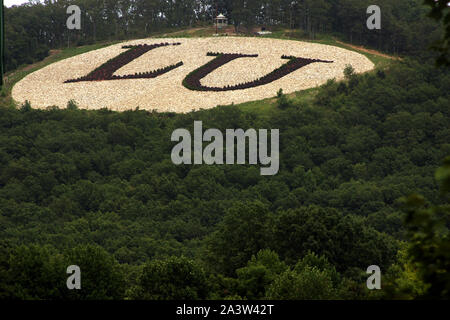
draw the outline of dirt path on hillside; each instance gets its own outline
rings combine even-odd
[[[215,27],[211,26],[209,27],[200,27],[192,28],[187,30],[183,30],[165,34],[162,36],[175,36],[185,34],[191,35],[196,33],[198,31],[206,31],[209,33],[208,36],[212,36],[214,35],[216,30]],[[227,27],[220,29],[219,32],[221,34],[228,34],[229,36],[236,35],[234,26],[231,25]]]
[[[338,43],[349,47],[356,50],[371,54],[386,58],[394,60],[401,60],[401,58],[399,57],[391,56],[372,49],[368,49],[364,47],[350,44],[340,41],[334,38],[334,40]]]
[[[175,36],[186,33],[188,34],[192,34],[205,28],[201,27],[197,27],[199,28],[193,28],[185,30],[177,31],[170,33],[166,33],[161,36]]]

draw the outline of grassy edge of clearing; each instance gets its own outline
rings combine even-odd
[[[28,66],[24,66],[5,75],[7,79],[2,89],[0,101],[3,105],[8,105],[16,107],[17,103],[11,98],[11,92],[14,85],[29,74],[56,62],[81,54],[119,43],[129,41],[133,39],[121,40],[100,43],[78,47],[65,48],[57,53],[47,57],[43,60]],[[392,64],[394,60],[389,58],[359,50],[344,43],[339,42],[331,36],[327,35],[318,35],[318,40],[310,40],[288,36],[285,34],[294,34],[291,32],[287,33],[285,29],[269,35],[261,36],[264,38],[270,38],[308,42],[334,46],[357,52],[364,55],[375,64],[375,68],[372,72],[381,69],[387,68]],[[277,110],[274,106],[276,105],[276,91],[273,96],[274,97],[242,103],[235,105],[244,112],[255,113],[261,116],[268,117]],[[169,37],[176,38],[211,37],[211,28],[198,28],[192,32],[189,30],[183,30],[170,33],[163,33],[153,36],[153,38]],[[312,101],[321,87],[316,87],[295,92],[287,95],[290,100],[298,104],[303,104]]]

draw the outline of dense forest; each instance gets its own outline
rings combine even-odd
[[[31,63],[46,56],[49,49],[92,43],[101,40],[108,40],[142,38],[167,29],[211,24],[216,12],[222,12],[228,16],[238,32],[250,33],[254,26],[264,26],[268,28],[287,27],[302,31],[301,36],[306,39],[315,39],[319,33],[332,34],[347,42],[365,45],[388,52],[399,54],[419,55],[428,52],[423,50],[434,40],[440,39],[442,33],[435,23],[425,16],[429,9],[423,5],[423,0],[381,0],[376,3],[382,8],[382,30],[368,30],[366,26],[367,14],[367,7],[373,3],[368,0],[251,0],[247,1],[235,0],[107,0],[103,1],[93,0],[45,0],[41,3],[36,1],[20,6],[5,9],[6,70],[12,70],[25,63]],[[67,15],[66,10],[71,3],[79,5],[83,13],[81,30],[68,30],[66,26]]]
[[[243,9],[233,1],[221,2],[221,9],[234,19],[236,26],[289,24],[293,28],[302,28],[310,38],[317,32],[334,33],[350,41],[405,54],[404,58],[374,72],[356,75],[347,67],[345,81],[330,81],[321,87],[311,101],[298,102],[280,92],[272,113],[249,112],[233,105],[182,114],[150,112],[137,109],[119,113],[104,109],[94,111],[80,110],[74,101],[68,102],[67,109],[36,110],[28,103],[17,107],[6,104],[0,106],[0,299],[406,299],[450,297],[450,252],[449,248],[450,206],[450,157],[450,127],[450,74],[447,67],[435,67],[435,57],[430,57],[427,45],[433,34],[440,36],[438,25],[426,16],[420,1],[395,1],[385,5],[391,9],[384,20],[387,26],[374,38],[363,35],[350,12],[366,1],[339,0],[321,1],[270,1],[260,10],[262,1],[248,1]],[[261,176],[257,166],[175,166],[170,159],[172,131],[179,128],[193,129],[194,121],[203,121],[204,128],[280,128],[280,172],[274,177]],[[103,1],[100,8],[91,10],[85,28],[71,36],[79,42],[142,36],[158,28],[187,26],[209,21],[214,11],[205,1],[163,1],[140,1]],[[45,5],[33,4],[7,9],[7,19],[24,19],[6,22],[10,69],[36,58],[35,52],[65,45],[67,32],[57,27],[51,10],[63,10],[63,1],[48,1]],[[83,290],[66,290],[66,268],[75,262],[82,268]],[[380,266],[383,273],[383,290],[368,291],[366,268],[374,264]],[[100,1],[79,1],[89,9]]]
[[[20,109],[0,107],[0,207],[2,252],[11,258],[2,260],[2,295],[26,298],[65,298],[62,267],[75,255],[91,278],[107,287],[90,292],[85,298],[238,298],[367,298],[364,277],[365,267],[375,263],[398,276],[404,276],[402,284],[412,296],[425,292],[425,284],[406,275],[400,256],[404,254],[406,235],[402,197],[419,192],[433,205],[441,202],[433,173],[450,151],[449,73],[427,64],[407,60],[386,71],[358,76],[350,74],[347,82],[330,82],[322,87],[313,104],[294,105],[284,96],[280,96],[276,114],[269,118],[243,112],[235,105],[181,115],[134,110],[121,113],[106,110],[92,111],[80,110],[71,102],[67,110],[35,110],[25,103]],[[258,168],[245,166],[174,166],[170,159],[170,136],[175,128],[192,128],[194,120],[202,120],[205,127],[220,128],[280,128],[281,167],[278,175],[270,178],[260,176]],[[296,285],[310,290],[294,291]]]

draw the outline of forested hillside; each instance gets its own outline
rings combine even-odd
[[[321,88],[312,103],[295,104],[281,94],[271,116],[243,111],[235,105],[184,114],[157,113],[136,110],[119,113],[106,110],[92,111],[80,110],[71,102],[68,109],[33,110],[29,106],[0,108],[0,295],[4,298],[88,298],[191,299],[203,298],[342,299],[379,297],[365,289],[365,268],[374,263],[389,272],[385,284],[393,290],[381,293],[384,298],[398,297],[400,288],[409,299],[426,293],[427,284],[420,280],[406,253],[406,235],[401,198],[419,192],[435,205],[442,203],[433,174],[450,152],[450,75],[447,69],[436,69],[431,61],[421,62],[407,59],[384,71],[357,76],[349,72],[344,83],[331,81]],[[194,120],[202,120],[205,128],[280,128],[281,171],[274,177],[261,177],[257,166],[174,166],[170,159],[170,136],[175,128],[192,128]],[[79,262],[89,287],[76,293],[65,290],[65,266],[75,259]]]
[[[91,0],[62,0],[54,1],[44,0],[44,4],[38,3],[24,5],[5,9],[6,32],[6,48],[5,52],[6,70],[12,70],[21,65],[41,59],[48,54],[48,49],[87,44],[102,40],[118,40],[145,37],[162,31],[211,24],[216,11],[225,13],[238,32],[251,33],[253,27],[260,26],[275,29],[285,27],[298,31],[296,37],[307,39],[316,39],[322,34],[332,34],[347,42],[369,46],[376,49],[397,54],[424,55],[429,44],[441,37],[442,33],[436,24],[425,16],[429,9],[423,5],[423,0],[380,0],[376,2],[382,9],[382,30],[368,30],[366,26],[367,6],[374,4],[368,0],[273,0],[269,1],[261,0],[242,1],[238,0],[177,0],[173,1],[159,0],[107,0],[103,1]],[[66,10],[71,3],[79,5],[83,13],[81,30],[68,30],[66,26],[67,15]]]
[[[414,299],[450,297],[450,252],[449,248],[450,206],[450,74],[447,66],[435,67],[436,57],[428,46],[448,33],[449,2],[428,0],[378,0],[382,13],[382,30],[369,32],[365,26],[367,6],[374,3],[364,0],[236,1],[217,1],[217,11],[226,14],[238,34],[247,35],[262,27],[286,33],[290,38],[316,40],[323,36],[401,56],[378,65],[375,71],[356,76],[348,66],[344,81],[331,80],[321,87],[287,96],[280,91],[276,99],[251,103],[254,107],[231,105],[184,114],[149,112],[137,109],[120,113],[107,110],[80,110],[74,101],[68,101],[67,109],[36,110],[29,103],[15,106],[9,97],[0,99],[0,299]],[[216,12],[215,0],[73,0],[46,1],[6,9],[6,66],[9,71],[44,58],[50,49],[135,38],[209,25]],[[192,134],[194,121],[202,121],[204,129],[257,128],[280,129],[280,170],[276,176],[261,176],[258,166],[237,165],[227,166],[175,166],[171,160],[173,130],[186,127]],[[67,266],[75,263],[82,268],[83,290],[66,290]],[[66,30],[68,4],[79,4],[83,13],[81,31]],[[366,268],[374,264],[382,269],[382,290],[368,291]],[[448,40],[438,44],[441,64],[448,62]],[[433,16],[439,23],[425,16],[430,10],[421,3],[434,7]]]

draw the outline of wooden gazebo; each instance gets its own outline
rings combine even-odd
[[[218,28],[224,28],[228,26],[228,20],[223,14],[219,14],[215,19],[215,26]]]

